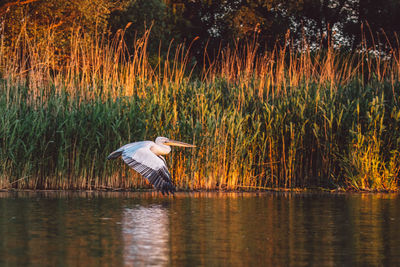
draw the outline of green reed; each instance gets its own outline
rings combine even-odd
[[[198,81],[170,90],[161,100],[158,93],[144,98],[135,96],[103,99],[97,98],[83,101],[66,93],[52,93],[43,101],[41,96],[32,97],[27,86],[9,87],[4,79],[1,83],[0,109],[1,115],[0,135],[1,181],[2,187],[78,189],[97,188],[124,188],[141,187],[146,185],[142,180],[119,161],[107,162],[106,157],[111,151],[128,142],[155,138],[158,134],[197,144],[197,149],[175,149],[167,159],[176,183],[181,188],[229,189],[238,188],[280,187],[285,188],[319,186],[330,188],[345,187],[360,189],[397,189],[399,180],[400,111],[398,95],[394,95],[390,84],[377,82],[378,90],[373,85],[363,86],[357,81],[334,91],[319,89],[317,85],[299,87],[289,95],[268,100],[245,98],[239,109],[237,100],[242,90],[237,86],[228,84],[223,80],[215,80],[213,84],[208,86]]]
[[[397,49],[393,54],[393,60],[384,60],[364,54],[344,56],[333,49],[315,53],[306,50],[300,53],[294,49],[275,50],[259,57],[253,49],[246,48],[242,51],[225,49],[220,58],[195,77],[188,66],[189,58],[182,45],[164,62],[151,67],[146,56],[146,35],[135,44],[136,52],[130,57],[124,57],[123,42],[97,43],[86,45],[78,35],[72,42],[75,48],[66,62],[59,64],[50,48],[41,53],[34,44],[22,51],[15,49],[0,55],[1,78],[0,86],[0,188],[69,189],[124,189],[150,187],[147,183],[120,161],[106,161],[108,154],[125,143],[143,140],[153,140],[160,135],[197,144],[195,149],[176,149],[166,158],[175,182],[180,189],[242,189],[316,187],[364,190],[397,190],[399,186],[400,161],[399,157],[400,137],[399,77],[400,71]]]

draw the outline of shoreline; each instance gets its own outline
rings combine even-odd
[[[365,190],[343,189],[344,188],[337,189],[315,188],[262,188],[264,189],[244,190],[235,190],[213,189],[179,190],[175,192],[176,194],[187,193],[220,193],[224,194],[237,193],[255,194],[264,193],[316,193],[349,194],[395,194],[399,194],[400,192],[399,190]],[[161,192],[153,189],[99,189],[85,190],[63,189],[16,189],[12,188],[10,189],[0,189],[0,193],[16,193],[20,192],[35,193],[58,193],[62,192],[69,193],[157,193],[162,196]]]

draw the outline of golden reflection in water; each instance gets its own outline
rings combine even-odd
[[[0,192],[0,266],[61,266],[138,266],[149,265],[166,266],[274,266],[399,266],[400,236],[399,226],[400,218],[400,194],[343,194],[269,193],[261,194],[177,193],[175,197],[163,197],[153,193],[63,193],[33,193],[9,194]]]
[[[128,208],[124,209],[122,217],[123,252],[124,262],[125,266],[146,266],[151,265],[164,266],[168,264],[169,258],[169,223],[167,211],[161,205],[154,205],[149,207],[139,206],[136,208]]]

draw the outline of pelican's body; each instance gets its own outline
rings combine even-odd
[[[170,145],[189,147],[196,147],[193,145],[187,144],[182,142],[171,140],[165,137],[157,137],[155,142],[149,141],[143,141],[127,144],[118,149],[110,154],[106,159],[115,159],[121,156],[125,163],[145,177],[155,188],[163,193],[175,193],[175,187],[172,182],[171,177],[166,165],[166,162],[162,155],[166,155],[172,151]]]

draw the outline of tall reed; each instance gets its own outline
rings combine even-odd
[[[398,47],[388,54],[375,53],[374,47],[354,54],[345,54],[333,47],[312,51],[306,42],[298,49],[290,45],[260,54],[254,42],[244,46],[227,47],[197,75],[193,75],[190,54],[183,44],[155,64],[151,64],[146,50],[149,32],[131,44],[124,44],[122,31],[112,39],[105,36],[88,37],[80,30],[71,33],[71,50],[67,56],[60,58],[50,30],[46,40],[31,40],[23,30],[18,41],[10,46],[0,46],[0,114],[0,165],[1,171],[0,188],[75,189],[141,188],[150,186],[121,162],[109,162],[104,159],[112,151],[125,143],[154,138],[161,135],[197,144],[198,148],[187,150],[175,149],[167,159],[175,183],[181,189],[239,189],[313,187],[337,188],[342,187],[360,190],[398,190],[400,161],[398,154],[400,117],[399,98],[400,51]],[[128,53],[127,45],[133,45],[133,54]]]

